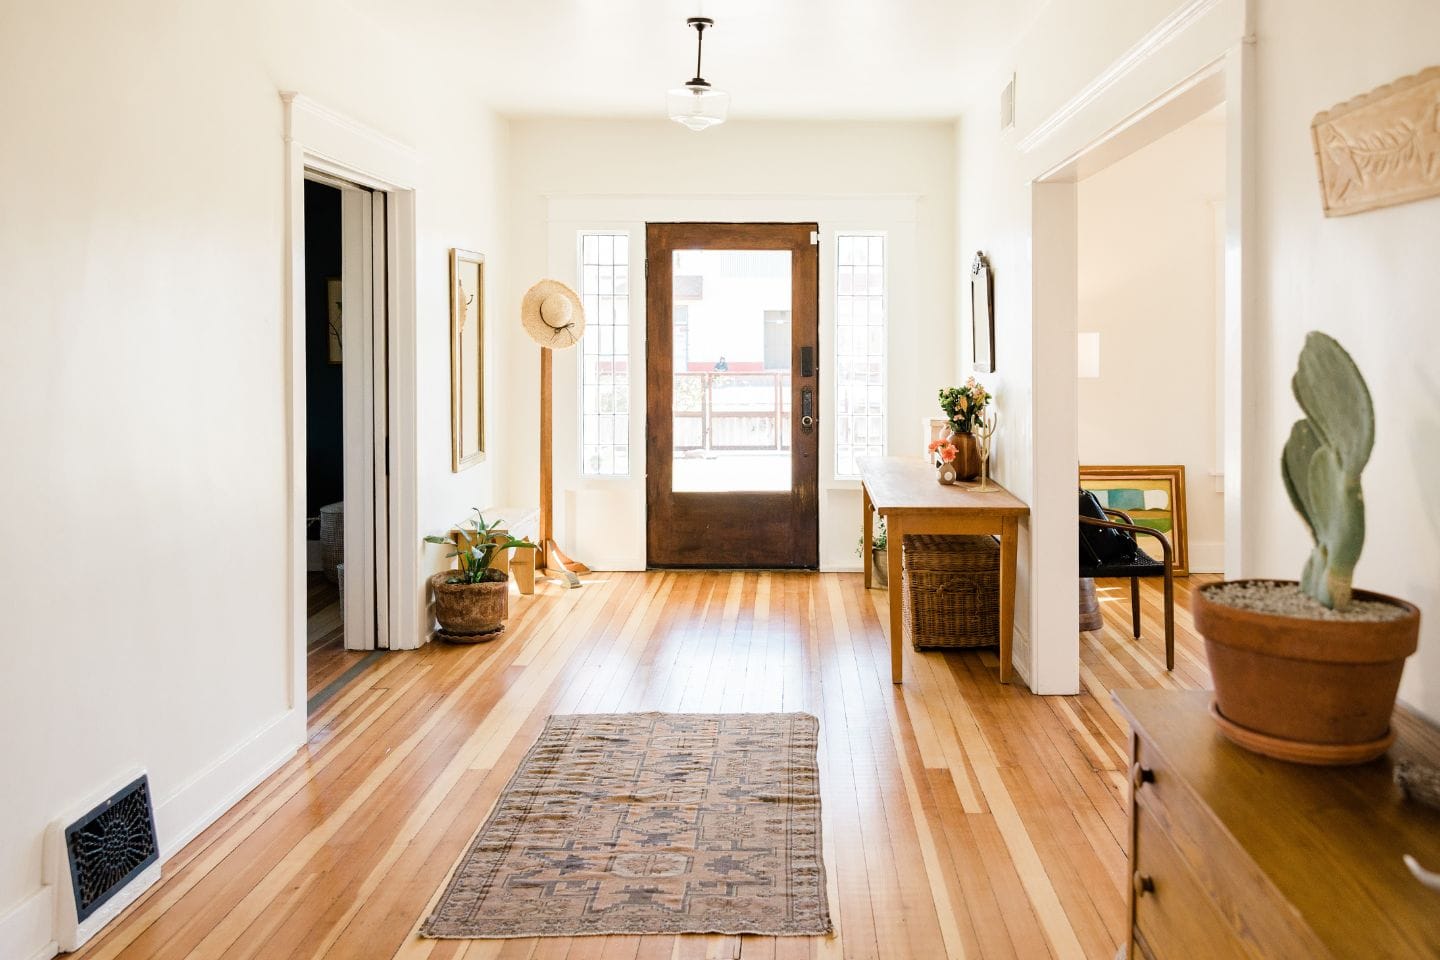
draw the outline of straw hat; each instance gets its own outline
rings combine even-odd
[[[585,328],[584,310],[579,297],[570,287],[556,280],[544,279],[532,286],[523,297],[521,307],[521,323],[528,335],[541,346],[553,349],[564,349],[572,346],[580,340]]]

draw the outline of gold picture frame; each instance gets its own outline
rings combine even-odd
[[[1172,546],[1174,574],[1182,576],[1189,574],[1187,506],[1184,465],[1157,465],[1153,466],[1080,466],[1079,471],[1079,487],[1096,494],[1102,506],[1127,513],[1137,525],[1154,529],[1166,536]],[[1163,552],[1152,537],[1138,536],[1137,541],[1147,553],[1159,560]]]
[[[449,254],[451,329],[451,404],[452,472],[459,473],[485,459],[484,351],[484,254],[453,247]]]

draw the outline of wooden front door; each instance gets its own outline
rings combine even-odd
[[[650,566],[709,567],[814,568],[818,566],[817,468],[819,427],[818,258],[814,224],[665,224],[647,225],[647,547]]]

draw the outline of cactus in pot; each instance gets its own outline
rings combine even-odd
[[[1282,475],[1289,498],[1308,526],[1315,545],[1302,573],[1301,590],[1332,610],[1345,610],[1351,602],[1353,572],[1363,546],[1366,526],[1360,476],[1370,456],[1374,438],[1374,411],[1368,388],[1352,358],[1336,340],[1316,331],[1308,334],[1292,383],[1293,394],[1306,416],[1294,424],[1282,456]]]
[[[1291,430],[1281,457],[1282,478],[1290,499],[1309,529],[1313,545],[1299,582],[1256,579],[1210,584],[1195,593],[1194,622],[1204,639],[1215,692],[1212,713],[1224,736],[1248,750],[1294,762],[1331,765],[1365,762],[1383,754],[1395,737],[1390,721],[1405,660],[1417,647],[1420,611],[1404,600],[1352,588],[1352,577],[1364,543],[1365,517],[1360,476],[1370,457],[1375,437],[1375,415],[1370,393],[1353,359],[1332,337],[1314,331],[1306,337],[1291,387],[1304,416]]]

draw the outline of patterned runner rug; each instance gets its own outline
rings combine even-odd
[[[421,934],[431,937],[460,938],[704,933],[819,936],[830,931],[821,843],[817,750],[818,720],[807,714],[645,714],[553,715],[460,862]]]

